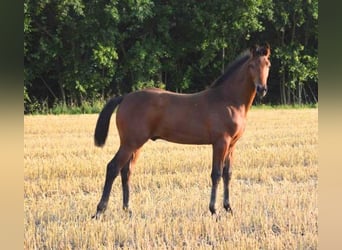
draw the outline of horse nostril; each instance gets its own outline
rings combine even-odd
[[[259,96],[264,97],[266,95],[267,91],[267,86],[263,86],[258,84],[256,88],[256,90]]]
[[[267,91],[267,88],[261,85],[257,85],[257,89],[256,87],[257,92],[262,92]]]

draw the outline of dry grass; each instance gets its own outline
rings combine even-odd
[[[101,220],[95,221],[90,219],[95,210],[102,191],[106,165],[118,148],[117,132],[113,121],[106,147],[100,149],[93,145],[93,133],[97,115],[24,116],[24,208],[25,220],[24,249],[111,249],[116,248],[157,249],[210,249],[214,247],[220,249],[316,249],[318,237],[317,179],[318,169],[318,109],[302,109],[300,110],[250,110],[246,132],[237,144],[231,190],[231,201],[235,216],[227,215],[222,207],[222,186],[220,185],[218,200],[219,215],[216,219],[211,216],[208,209],[210,190],[211,146],[194,146],[174,144],[163,141],[148,142],[144,147],[133,176],[131,200],[132,216],[122,211],[121,181],[117,179],[114,184],[108,208]]]

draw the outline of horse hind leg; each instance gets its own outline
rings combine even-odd
[[[130,158],[131,158],[134,151],[126,147],[121,146],[116,154],[113,159],[109,162],[107,166],[105,184],[104,184],[102,196],[97,206],[97,209],[96,213],[92,218],[98,219],[101,214],[106,210],[108,204],[109,196],[111,191],[112,185],[116,177],[117,177],[121,170],[127,162],[129,162]]]
[[[129,207],[130,187],[130,179],[132,172],[133,172],[136,161],[140,152],[140,149],[137,149],[132,155],[130,159],[126,164],[121,170],[122,192],[123,190],[123,209],[129,211]]]

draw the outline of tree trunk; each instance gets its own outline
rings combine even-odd
[[[222,51],[222,72],[220,73],[224,74],[225,68],[225,62],[224,64],[225,56],[225,49],[223,46]]]
[[[285,104],[291,104],[291,88],[287,86],[286,89],[287,94],[286,92],[287,95],[287,103]]]
[[[297,100],[299,105],[303,104],[302,103],[302,83],[298,81],[297,88]]]
[[[63,105],[66,105],[66,95],[64,87],[64,81],[62,80],[61,73],[58,73],[58,78],[57,78],[59,89],[60,87],[60,92],[62,100]],[[61,72],[62,58],[60,57],[58,57],[58,61],[56,65],[56,70],[57,72]]]
[[[59,86],[62,99],[63,106],[64,105],[66,104],[66,96],[65,91],[63,85],[63,83],[60,77],[59,76],[58,83]]]
[[[294,11],[293,13],[293,17],[292,15],[293,19],[292,28],[291,40],[291,44],[295,43],[294,42],[295,37],[296,25],[296,16]]]
[[[280,90],[281,102],[283,105],[287,104],[286,91],[286,87],[285,80],[286,82],[285,74],[285,70],[286,70],[284,65],[279,66],[283,68],[282,73],[280,80]],[[285,36],[285,29],[284,27],[280,29],[281,33],[281,46],[284,47],[285,45],[285,40],[284,42]]]
[[[285,74],[283,73],[281,77],[280,84],[280,90],[281,104],[285,105],[286,104],[287,104],[286,96],[285,85]]]

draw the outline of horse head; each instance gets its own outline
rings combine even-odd
[[[270,54],[270,47],[267,43],[266,45],[260,46],[257,45],[250,48],[251,58],[249,62],[248,67],[249,73],[256,89],[258,96],[263,97],[266,95],[267,91],[267,79],[269,74],[269,70],[271,65],[269,58]]]

